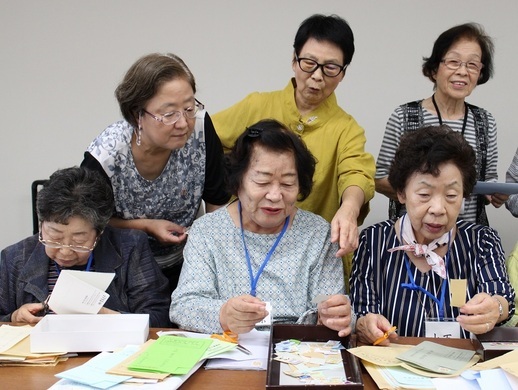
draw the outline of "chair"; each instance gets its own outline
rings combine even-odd
[[[37,206],[37,195],[39,190],[44,187],[48,180],[36,180],[32,182],[31,189],[32,210],[33,228],[33,234],[37,234],[39,231],[39,222],[38,218],[36,204]]]

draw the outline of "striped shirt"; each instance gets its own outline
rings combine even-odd
[[[376,164],[376,173],[375,178],[380,179],[388,177],[390,167],[400,142],[400,139],[404,132],[404,109],[400,106],[395,109],[387,123],[385,132]],[[486,111],[489,126],[488,131],[487,159],[486,176],[485,181],[497,181],[498,177],[497,168],[498,157],[497,144],[497,126],[494,118],[490,113]],[[465,200],[464,211],[460,213],[459,218],[467,221],[476,222],[477,216],[477,196],[471,196]],[[464,136],[466,140],[473,148],[477,153],[477,145],[475,123],[475,119],[472,111],[468,109],[468,116]],[[419,107],[422,112],[423,126],[439,125],[439,118],[434,114],[425,109],[420,103]],[[462,132],[463,124],[463,118],[456,120],[447,120],[443,119],[443,124],[448,126],[453,130],[457,132]],[[477,172],[477,176],[480,176],[480,172]]]
[[[506,173],[506,182],[518,183],[518,149],[517,149],[514,156],[513,160]],[[509,209],[513,216],[518,217],[518,194],[512,194],[506,202],[506,207]]]
[[[405,264],[406,253],[402,251],[388,252],[388,249],[402,245],[396,234],[394,221],[389,220],[370,226],[361,232],[359,246],[355,254],[350,282],[351,286],[351,298],[354,310],[359,318],[369,313],[383,314],[391,324],[396,325],[400,336],[425,336],[425,319],[438,317],[438,304],[422,292],[400,287],[402,283],[411,283]],[[416,284],[427,290],[439,300],[441,291],[441,284],[453,279],[467,279],[466,301],[470,300],[476,293],[485,292],[491,295],[502,295],[509,303],[509,317],[514,313],[514,291],[508,279],[505,267],[505,259],[499,236],[492,228],[463,221],[458,221],[456,234],[449,251],[449,258],[447,264],[447,280],[443,279],[433,271],[421,272],[410,261],[410,269]],[[446,288],[444,306],[444,318],[455,318],[460,314],[459,308],[450,306],[449,282]],[[461,337],[468,338],[470,333],[461,329]]]

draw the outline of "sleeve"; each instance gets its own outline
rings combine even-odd
[[[203,198],[205,202],[216,205],[222,205],[226,203],[230,200],[230,195],[227,191],[225,185],[225,174],[222,145],[217,135],[210,117],[207,113],[204,120],[204,126],[206,145],[206,162],[205,183],[203,195]]]
[[[518,288],[518,241],[513,250],[509,256],[506,261],[506,267],[509,277],[510,282],[515,290],[515,313],[509,321],[507,325],[510,326],[516,326],[518,323],[518,315],[516,312],[516,302],[517,304],[516,288]]]
[[[239,102],[228,108],[213,115],[212,118],[216,132],[223,146],[225,152],[228,152],[233,146],[238,138],[243,132],[252,120],[250,115],[253,111],[253,101],[255,96],[260,96],[257,92],[249,95]]]
[[[477,260],[477,288],[478,292],[485,292],[491,295],[499,295],[505,298],[509,304],[509,318],[514,315],[515,309],[514,298],[515,300],[515,292],[509,280],[505,264],[505,259],[499,236],[494,229],[485,226],[480,233],[480,238],[476,239],[479,244]]]
[[[145,233],[138,231],[131,231],[132,236],[136,235],[137,238],[128,240],[134,248],[122,248],[123,251],[127,251],[128,260],[127,281],[127,291],[129,312],[136,313],[149,314],[150,327],[171,327],[168,316],[168,309],[170,304],[169,285],[167,278],[163,275],[154,259]],[[122,246],[129,245],[123,243]]]
[[[12,270],[10,270],[8,265],[9,263],[6,250],[1,250],[0,267],[0,322],[11,322],[11,315],[16,309],[15,300],[13,296],[11,296],[10,292],[16,292],[16,286],[11,282]]]
[[[110,185],[111,187],[111,182],[107,174],[98,160],[93,157],[90,152],[85,152],[84,154],[84,158],[80,165],[81,167],[96,171],[100,173],[106,180]]]
[[[327,234],[322,242],[322,247],[319,252],[320,256],[314,260],[314,265],[311,271],[308,285],[307,298],[307,309],[316,309],[316,305],[312,303],[313,299],[317,296],[321,294],[325,295],[344,294],[345,290],[343,264],[342,260],[334,255],[338,249],[337,244],[331,243],[331,230],[330,225]]]
[[[491,181],[496,182],[498,179],[498,174],[497,170],[498,166],[498,157],[497,134],[497,129],[496,122],[494,118],[490,113],[486,111],[487,112],[489,129],[488,127],[488,135],[487,158],[487,165],[486,170],[485,181]]]
[[[182,329],[205,333],[221,333],[222,329],[219,320],[219,310],[226,301],[218,297],[218,283],[216,273],[216,266],[214,257],[210,250],[211,246],[205,241],[203,232],[199,231],[196,222],[192,226],[187,243],[184,250],[184,260],[178,286],[172,294],[169,315],[171,321]]]
[[[359,245],[354,254],[353,263],[353,267],[351,272],[350,281],[351,290],[350,295],[352,307],[358,318],[364,316],[368,313],[380,313],[378,302],[378,295],[376,285],[376,277],[374,270],[371,249],[368,243],[369,242],[368,235],[369,228],[362,230],[359,239]]]
[[[404,123],[403,115],[403,111],[399,106],[391,115],[387,122],[385,131],[379,153],[377,158],[375,179],[381,179],[388,176],[391,165],[400,142],[400,139],[404,130],[403,121]]]
[[[506,173],[506,182],[518,183],[518,149],[517,149],[514,157]],[[518,194],[512,194],[506,202],[507,209],[511,212],[513,216],[518,217]]]

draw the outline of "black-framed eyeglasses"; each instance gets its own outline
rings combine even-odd
[[[97,236],[92,246],[89,247],[80,245],[69,245],[54,241],[50,240],[44,240],[42,237],[42,230],[40,225],[39,238],[39,242],[45,246],[49,248],[56,249],[67,249],[71,250],[75,252],[83,253],[87,253],[92,252],[97,244],[99,239],[102,232]]]
[[[142,111],[150,116],[157,121],[162,123],[165,125],[173,125],[179,120],[182,115],[189,119],[193,119],[199,111],[204,109],[204,105],[197,100],[196,99],[194,106],[185,109],[181,111],[172,111],[164,114],[160,116],[157,116],[151,113],[144,109]]]
[[[319,68],[321,68],[324,75],[330,77],[337,77],[340,73],[346,69],[348,65],[340,65],[333,63],[329,63],[321,64],[314,60],[309,58],[300,57],[300,59],[296,54],[295,58],[298,63],[300,69],[307,73],[311,73],[315,72]]]
[[[481,62],[477,61],[471,61],[463,62],[458,59],[446,58],[440,61],[449,69],[454,70],[460,69],[459,68],[464,64],[466,68],[469,73],[473,73],[475,74],[480,72],[484,66],[485,65]]]

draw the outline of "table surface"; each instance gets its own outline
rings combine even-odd
[[[58,373],[79,366],[97,354],[93,353],[81,353],[78,357],[70,358],[66,361],[50,367],[0,367],[0,388],[5,389],[28,390],[46,390],[59,380],[54,375]],[[231,390],[252,389],[265,389],[266,379],[266,371],[241,371],[219,370],[206,370],[202,367],[196,372],[181,386],[181,390],[226,389]],[[474,349],[469,339],[431,339],[435,342],[445,345],[460,348],[473,350]],[[376,384],[362,366],[362,373],[365,390],[377,389]],[[400,337],[397,343],[415,345],[421,342],[425,338],[407,337]],[[150,338],[156,338],[156,332],[160,329],[150,329]]]

